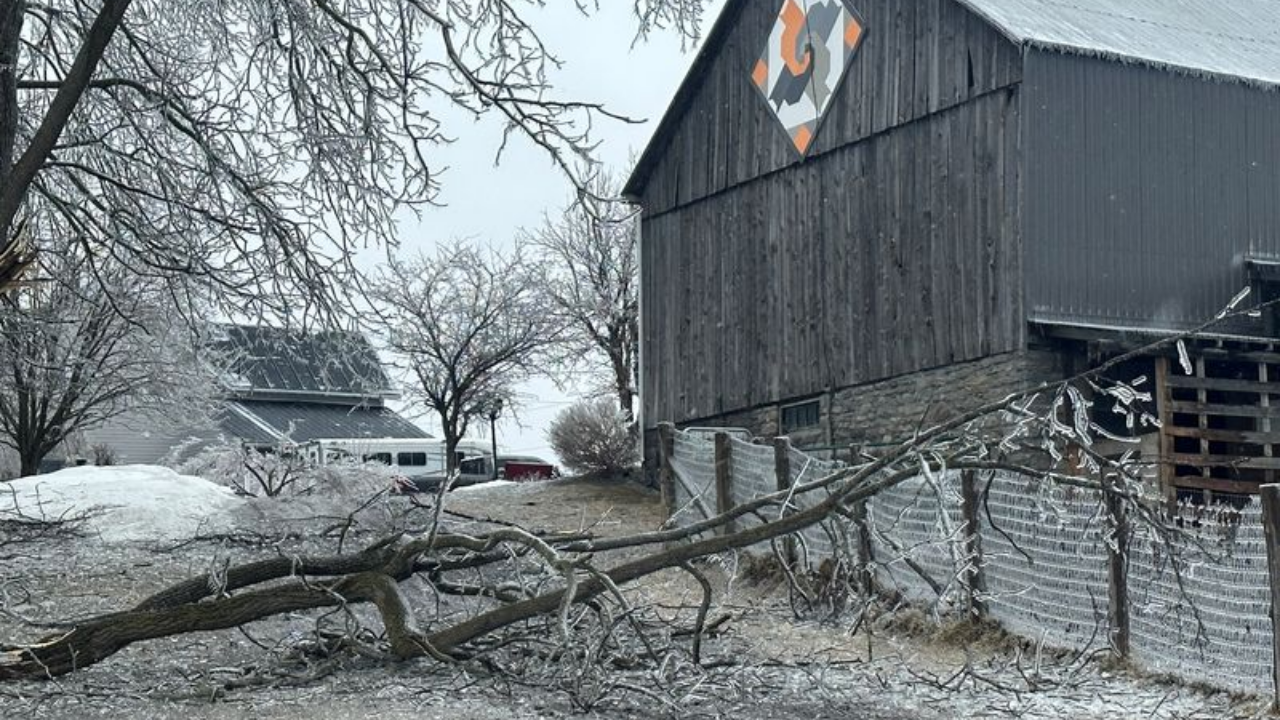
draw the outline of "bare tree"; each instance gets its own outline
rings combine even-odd
[[[588,192],[583,194],[557,218],[547,218],[542,228],[531,234],[531,241],[547,262],[547,289],[556,309],[571,330],[563,357],[571,366],[586,363],[603,376],[629,422],[634,420],[634,403],[638,382],[639,324],[638,209],[618,199],[621,183],[606,173],[593,179]]]
[[[42,459],[74,434],[123,415],[170,417],[180,414],[188,422],[211,407],[214,372],[195,356],[195,345],[185,325],[174,321],[167,311],[169,297],[157,287],[140,284],[117,268],[92,271],[91,263],[73,249],[42,255],[37,262],[43,274],[60,278],[56,281],[35,279],[0,300],[0,439],[19,455],[21,476],[35,474]]]
[[[538,35],[536,0],[487,0],[442,3],[419,0],[253,0],[170,2],[159,0],[102,0],[96,2],[6,0],[0,12],[0,288],[12,282],[36,251],[55,238],[75,236],[92,248],[89,258],[107,257],[145,277],[201,276],[237,311],[296,312],[297,301],[330,302],[350,270],[350,253],[368,242],[392,242],[394,212],[432,203],[439,181],[430,150],[448,139],[439,117],[442,106],[457,106],[475,117],[492,113],[504,119],[507,134],[525,137],[545,150],[566,172],[592,152],[592,121],[611,114],[598,104],[556,97],[549,92],[548,73],[559,61]],[[692,37],[697,31],[704,0],[633,0],[640,33],[667,26]],[[579,12],[593,14],[597,4],[577,1]]]
[[[482,414],[487,403],[498,397],[510,402],[510,388],[539,369],[543,351],[559,337],[558,323],[543,305],[538,269],[528,262],[520,246],[502,251],[483,251],[461,242],[439,246],[433,255],[420,255],[412,260],[392,260],[373,283],[369,295],[377,320],[376,334],[413,377],[406,394],[438,416],[446,444],[449,471],[456,469],[456,448],[473,418]]]

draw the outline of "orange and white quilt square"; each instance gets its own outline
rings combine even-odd
[[[857,12],[843,0],[785,0],[774,24],[765,50],[753,68],[752,79],[799,154],[807,155],[818,129],[865,35],[865,26]]]

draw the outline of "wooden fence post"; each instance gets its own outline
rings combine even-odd
[[[663,422],[658,425],[659,449],[659,489],[666,519],[670,519],[676,513],[676,497],[674,475],[671,463],[674,452],[674,438],[675,426],[669,422]]]
[[[1271,602],[1270,607],[1273,641],[1273,709],[1280,709],[1280,484],[1267,484],[1261,486],[1261,506],[1267,552]]]
[[[981,599],[986,590],[983,568],[983,556],[979,520],[979,494],[977,486],[977,472],[973,470],[964,470],[961,474],[962,515],[965,523],[964,546],[965,555],[970,565],[964,576],[964,582],[966,587],[969,612],[976,617],[986,616],[985,602]]]
[[[1109,606],[1108,619],[1109,639],[1112,651],[1118,658],[1126,659],[1130,652],[1130,613],[1127,582],[1129,539],[1129,525],[1122,498],[1117,489],[1115,476],[1104,478],[1103,485],[1104,502],[1113,534],[1112,541],[1108,543],[1108,586]]]
[[[867,500],[858,500],[852,506],[853,523],[857,534],[856,542],[858,557],[858,564],[857,573],[860,589],[864,596],[869,598],[875,593],[875,587],[874,576],[871,569],[871,565],[874,559],[871,533],[868,519]]]
[[[716,432],[715,437],[715,472],[717,513],[722,514],[733,508],[731,458],[730,436],[723,432]],[[737,522],[731,522],[723,526],[722,534],[731,534],[737,531]]]
[[[778,491],[786,491],[792,487],[790,455],[791,447],[789,437],[776,437],[774,441],[776,487]],[[788,536],[782,539],[783,555],[786,563],[790,566],[794,566],[797,560],[796,542],[794,536]]]

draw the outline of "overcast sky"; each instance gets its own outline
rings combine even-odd
[[[692,61],[696,48],[681,49],[681,40],[673,33],[656,33],[632,47],[636,29],[630,1],[606,0],[590,18],[581,17],[567,0],[555,0],[538,17],[542,39],[565,64],[551,80],[561,97],[604,103],[611,111],[648,121],[638,125],[610,121],[596,126],[595,137],[601,143],[597,155],[610,168],[622,173],[630,159],[640,154]],[[420,220],[407,215],[401,225],[401,244],[406,253],[455,238],[466,238],[499,246],[510,242],[521,228],[537,228],[546,212],[553,214],[571,197],[571,187],[542,151],[522,139],[509,144],[498,167],[493,160],[501,142],[501,124],[495,117],[477,125],[464,115],[451,115],[445,131],[458,141],[436,153],[436,164],[450,168],[442,179],[441,208],[425,210]],[[499,452],[551,455],[544,433],[555,414],[584,390],[559,391],[548,382],[536,382],[521,389],[523,409],[518,420],[507,417],[498,423]],[[723,0],[712,0],[702,26],[705,35],[723,4]],[[429,415],[413,418],[436,435],[439,429]],[[487,437],[487,429],[470,433],[474,437]]]

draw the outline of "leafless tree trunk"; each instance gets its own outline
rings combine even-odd
[[[25,17],[25,0],[9,0],[0,9],[0,177],[7,177],[12,161],[18,121],[17,94],[17,70],[22,28]],[[4,228],[7,234],[7,223]]]
[[[17,87],[18,59],[20,53],[22,29],[25,16],[25,0],[8,0],[0,9],[0,179],[7,178],[12,166],[18,127]],[[19,234],[11,221],[1,221],[0,226],[0,294],[15,284],[24,266],[25,249],[22,245]]]
[[[85,36],[69,69],[59,86],[31,140],[16,161],[10,167],[6,162],[3,185],[0,189],[0,228],[6,235],[33,180],[50,156],[89,84],[126,13],[132,0],[104,0]],[[10,35],[20,39],[24,15],[27,9],[26,2],[16,2],[14,12],[4,14],[13,21],[13,30],[0,26],[0,42]],[[0,118],[12,116],[16,119],[17,107],[16,94],[0,96],[0,102],[12,103],[9,108],[0,108]],[[15,42],[12,51],[14,71],[13,86],[16,92],[17,59],[20,55]],[[13,156],[13,139],[10,135],[8,156]],[[0,54],[10,54],[9,50],[0,50]],[[16,131],[16,121],[10,127]]]

